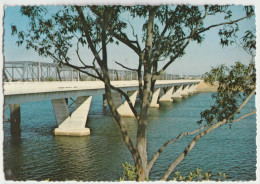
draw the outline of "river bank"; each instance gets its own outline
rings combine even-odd
[[[203,81],[202,81],[197,85],[196,90],[199,92],[217,92],[218,86],[218,84],[214,84],[212,85]]]

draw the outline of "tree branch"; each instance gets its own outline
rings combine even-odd
[[[212,125],[207,129],[196,136],[195,137],[186,148],[177,158],[170,166],[167,170],[163,176],[160,180],[167,180],[168,178],[172,172],[176,167],[186,156],[193,148],[198,141],[199,139],[208,134],[215,129],[228,122],[226,121],[231,118],[238,112],[247,104],[249,100],[255,93],[256,89],[254,87],[254,89],[243,102],[228,118],[223,119],[223,120],[216,123]],[[243,118],[247,117],[248,115],[247,116],[243,116]],[[251,111],[250,115],[253,114]]]
[[[140,46],[138,42],[138,40],[134,41],[132,41],[122,32],[118,30],[120,33],[121,34],[116,34],[112,28],[113,27],[108,27],[107,30],[109,33],[110,34],[115,37],[115,38],[123,43],[129,47],[133,50],[139,55],[141,51]],[[99,13],[101,12],[96,11],[95,6],[89,6],[89,7],[94,14],[96,14],[96,16],[100,17],[103,16]],[[131,43],[135,43],[138,45],[136,46],[133,44]]]
[[[133,35],[136,39],[137,40],[132,42],[136,44],[138,49],[141,50],[140,44],[139,43],[137,34],[135,34],[133,25],[131,23],[129,20],[128,18],[128,22],[132,29],[132,33]]]
[[[198,129],[195,130],[191,132],[184,132],[180,133],[178,137],[174,139],[170,140],[163,145],[153,156],[150,162],[149,163],[148,167],[149,171],[150,171],[150,170],[153,166],[155,162],[158,158],[160,155],[168,145],[173,143],[180,139],[185,135],[185,136],[192,135],[202,130],[208,126],[210,125],[208,124],[207,124],[203,126]],[[219,115],[219,114],[213,119],[212,119],[211,123],[215,121]]]
[[[234,123],[239,121],[247,117],[256,113],[256,110],[253,111],[237,119],[230,122],[227,123]]]
[[[123,64],[119,63],[116,61],[115,62],[115,63],[128,70],[135,71],[137,71],[137,69],[133,69],[125,66]]]
[[[229,24],[233,24],[249,17],[253,16],[255,14],[253,13],[252,13],[248,15],[239,19],[233,21],[225,22],[213,25],[210,26],[206,28],[201,31],[200,31],[196,34],[199,34],[208,30],[212,28],[217,27],[223,25]]]
[[[176,55],[175,55],[171,58],[170,59],[163,67],[163,68],[159,70],[156,74],[157,76],[161,74],[162,72],[166,70],[168,66],[174,62],[184,50],[188,45],[190,43],[191,39],[189,39],[185,44]]]
[[[108,27],[108,32],[118,40],[120,41],[129,47],[135,52],[138,54],[136,55],[140,55],[141,51],[140,46],[136,46],[133,44],[131,43],[135,42],[133,43],[138,43],[137,41],[132,41],[129,39],[128,38],[124,33],[120,32],[120,34],[116,34],[114,31],[109,28]],[[125,35],[124,38],[120,35]]]
[[[185,44],[175,56],[174,56],[164,65],[162,69],[161,69],[157,72],[156,73],[153,77],[153,78],[157,78],[158,76],[159,75],[164,71],[166,70],[168,66],[174,62],[185,49],[188,45],[190,43],[191,39],[194,35],[198,29],[200,25],[201,24],[203,19],[205,19],[207,15],[207,11],[205,9],[205,13],[203,17],[202,16],[195,28],[190,34],[190,38],[189,39]]]
[[[75,69],[90,76],[95,78],[99,80],[101,80],[103,79],[99,76],[97,76],[88,72],[84,70],[81,70],[86,68],[82,67],[78,67],[67,62],[64,63],[63,61],[62,64],[63,64],[70,67]],[[90,68],[93,69],[95,68]]]
[[[207,124],[203,126],[198,129],[195,130],[191,132],[183,132],[178,135],[175,139],[170,140],[163,145],[153,156],[148,165],[148,173],[150,170],[153,166],[155,162],[158,158],[160,155],[168,145],[173,143],[179,140],[184,136],[192,135],[202,130],[208,126]]]
[[[100,80],[103,79],[99,76],[96,76],[86,71],[82,70],[83,69],[89,68],[92,69],[96,69],[92,66],[80,67],[70,64],[67,60],[66,62],[66,59],[64,63],[60,57],[58,58],[53,55],[53,54],[48,51],[47,50],[47,54],[51,57],[58,62],[62,64],[73,68],[77,70],[90,76]]]
[[[85,18],[82,10],[81,7],[77,6],[75,7],[78,13],[83,25],[84,29],[85,36],[89,45],[89,46],[97,61],[100,66],[102,65],[102,61],[95,48],[95,46],[94,46],[90,37],[89,31],[87,26],[88,24]]]
[[[210,26],[196,33],[199,34],[211,29],[212,28],[217,27],[222,25],[231,24],[238,22],[254,15],[254,13],[253,13],[251,14],[250,14],[246,16],[239,19],[237,19],[233,21],[225,22],[213,25]],[[173,43],[172,45],[175,45],[180,42],[184,40],[192,38],[192,36],[190,35],[188,36],[183,38]],[[210,15],[209,13],[208,15]]]
[[[78,50],[79,52],[79,41],[80,43],[79,39],[78,39],[76,51],[76,53],[78,57],[78,58],[82,64],[83,64],[86,68],[87,66],[82,60],[80,56]]]

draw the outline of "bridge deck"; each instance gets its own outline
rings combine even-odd
[[[4,103],[7,104],[20,104],[20,103],[36,101],[57,99],[73,97],[86,96],[91,96],[97,94],[104,94],[105,92],[104,87],[104,83],[100,81],[78,81],[70,82],[61,81],[57,82],[4,82],[4,94],[5,98]],[[176,86],[192,84],[201,82],[198,80],[158,80],[156,83],[156,88],[171,86]],[[112,81],[111,84],[125,91],[138,90],[138,81]]]

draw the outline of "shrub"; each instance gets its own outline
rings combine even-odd
[[[178,171],[174,173],[174,175],[173,180],[176,181],[213,181],[215,180],[213,179],[211,179],[212,175],[211,172],[206,172],[203,174],[201,169],[197,168],[196,171],[192,172],[190,172],[188,176],[182,176],[180,172]],[[218,181],[224,181],[226,178],[226,174],[224,173],[219,172],[218,175],[218,179],[214,179]]]
[[[122,164],[123,170],[123,177],[120,177],[120,181],[136,181],[137,179],[137,170],[135,166],[130,164],[131,163],[125,162],[125,164]]]
[[[188,176],[184,176],[180,174],[182,173],[178,171],[174,173],[174,177],[171,179],[174,181],[225,181],[226,177],[226,174],[224,173],[219,172],[218,175],[217,179],[213,179],[211,178],[212,176],[211,172],[207,172],[203,173],[202,170],[203,169],[197,168],[194,172],[190,172]],[[136,181],[137,179],[137,170],[135,166],[130,164],[131,163],[125,162],[127,163],[122,164],[123,170],[123,177],[120,177],[120,181]]]

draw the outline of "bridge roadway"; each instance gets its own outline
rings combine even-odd
[[[85,127],[89,110],[91,105],[92,95],[103,94],[104,105],[106,105],[104,83],[100,81],[73,81],[68,82],[62,81],[56,82],[4,82],[4,105],[10,105],[10,112],[11,132],[21,132],[21,121],[20,104],[28,102],[47,100],[51,100],[52,102],[58,127],[54,130],[54,134],[57,135],[82,136],[91,134],[89,128]],[[157,80],[150,107],[159,107],[158,100],[162,102],[165,101],[173,102],[173,98],[181,98],[195,92],[196,90],[196,86],[201,80]],[[119,88],[127,93],[134,106],[138,91],[138,81],[111,81],[112,85]],[[120,94],[114,91],[112,96],[118,111],[121,116],[133,117],[134,116],[127,102],[123,102]],[[77,98],[74,103],[75,103],[74,111],[70,115],[66,98]]]

